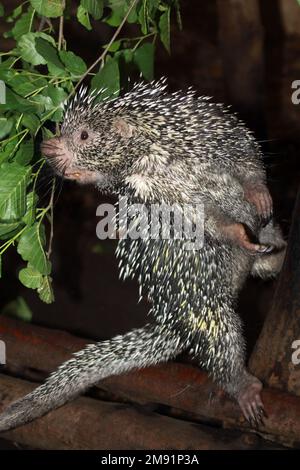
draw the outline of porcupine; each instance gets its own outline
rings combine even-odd
[[[264,409],[260,394],[262,383],[245,368],[245,345],[240,317],[235,313],[235,303],[239,291],[249,273],[266,278],[275,275],[281,268],[285,243],[272,218],[272,202],[267,188],[261,150],[251,133],[238,118],[221,105],[215,104],[205,97],[196,97],[193,90],[168,94],[164,79],[150,84],[139,83],[121,97],[100,101],[83,89],[68,103],[60,136],[42,143],[42,151],[59,174],[82,183],[93,183],[103,192],[126,196],[129,202],[175,204],[179,207],[186,203],[203,202],[205,211],[204,240],[203,249],[185,250],[185,240],[120,238],[117,253],[123,278],[137,275],[143,295],[147,294],[151,304],[152,323],[123,335],[88,346],[58,368],[44,384],[11,405],[0,416],[0,432],[28,422],[71,400],[105,377],[163,362],[176,357],[181,351],[188,351],[225,391],[239,403],[245,417],[253,424],[263,420]],[[271,245],[276,250],[272,253],[262,253]],[[251,242],[245,227],[258,242]]]

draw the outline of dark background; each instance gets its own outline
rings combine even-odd
[[[172,55],[168,55],[161,45],[158,46],[155,73],[156,78],[166,75],[171,90],[193,86],[200,94],[213,96],[215,100],[230,104],[254,131],[263,146],[271,191],[275,202],[275,214],[287,237],[299,178],[299,164],[298,160],[300,120],[300,107],[291,103],[292,81],[300,78],[300,7],[296,0],[188,0],[182,0],[183,31],[179,31],[175,23],[172,28]],[[35,323],[69,330],[82,336],[100,339],[124,332],[134,326],[140,326],[146,322],[147,304],[137,304],[138,295],[137,286],[132,282],[121,283],[118,279],[117,265],[114,255],[115,241],[99,242],[95,232],[97,222],[96,207],[107,199],[91,187],[81,187],[69,182],[65,182],[55,208],[53,264],[54,289],[56,300],[52,305],[44,305],[31,290],[24,289],[17,279],[17,272],[24,264],[12,249],[6,255],[0,290],[0,308],[19,295],[23,296],[32,310]],[[245,320],[249,351],[260,330],[264,318],[269,308],[274,290],[274,282],[250,279],[247,283],[241,295],[239,310]],[[66,38],[70,49],[79,54],[90,64],[94,61],[100,52],[101,45],[107,43],[112,34],[110,27],[95,24],[95,30],[91,33],[74,21],[66,24]],[[12,8],[20,2],[2,0],[3,5]],[[12,45],[6,41],[0,48],[8,48]],[[0,27],[6,29],[3,22]],[[130,34],[130,29],[123,34]]]

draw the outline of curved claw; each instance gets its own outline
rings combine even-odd
[[[255,205],[256,209],[261,221],[262,225],[265,226],[272,219],[273,213],[273,203],[272,198],[268,189],[265,185],[261,185],[258,187],[251,187],[246,189],[245,193],[246,199],[250,202]]]
[[[264,407],[263,403],[261,399],[260,394],[262,387],[261,383],[256,379],[251,383],[249,384],[243,389],[238,398],[238,402],[240,406],[244,416],[251,426],[256,428],[264,424],[264,420],[267,416]]]
[[[262,227],[264,227],[272,220],[273,216],[273,211],[272,211],[268,214],[264,214],[261,218],[261,223]]]
[[[260,245],[259,250],[258,248],[257,252],[262,254],[271,253],[274,249],[274,247],[270,245]]]

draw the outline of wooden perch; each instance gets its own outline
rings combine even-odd
[[[135,403],[145,405],[150,403],[167,405],[169,409],[168,414],[182,418],[208,422],[214,425],[250,430],[248,425],[244,420],[237,405],[220,392],[204,373],[194,366],[176,363],[169,363],[162,366],[153,367],[120,376],[111,377],[102,381],[99,385],[99,390],[104,391],[106,399]],[[61,363],[70,357],[71,352],[82,348],[85,341],[69,334],[27,324],[4,317],[0,317],[0,338],[7,343],[7,363],[6,370],[27,378],[44,377]],[[281,443],[291,445],[299,441],[300,431],[300,401],[298,397],[272,389],[264,389],[263,398],[269,416],[265,426],[259,429],[259,433],[265,437]],[[58,420],[64,423],[65,407],[54,413]],[[100,397],[104,396],[102,391]]]
[[[296,395],[300,396],[300,364],[293,363],[292,356],[294,350],[292,346],[295,340],[300,340],[300,190],[296,201],[290,233],[287,253],[285,261],[278,283],[271,309],[266,319],[259,338],[257,342],[250,361],[251,370],[266,383],[270,386],[278,389],[291,392]]]
[[[86,397],[82,397],[25,426],[2,434],[1,436],[28,446],[37,448],[62,450],[67,449],[103,450],[110,449],[118,450],[151,449],[189,449],[193,450],[210,449],[234,449],[271,448],[268,443],[261,445],[257,437],[234,431],[229,432],[156,414],[128,404],[104,402]],[[34,388],[33,384],[22,380],[0,375],[0,390],[1,410],[10,402],[28,393]]]

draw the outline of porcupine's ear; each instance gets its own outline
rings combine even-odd
[[[134,130],[133,126],[130,124],[124,119],[120,117],[116,117],[113,122],[113,128],[117,133],[123,137],[127,138],[131,138],[133,136]]]

